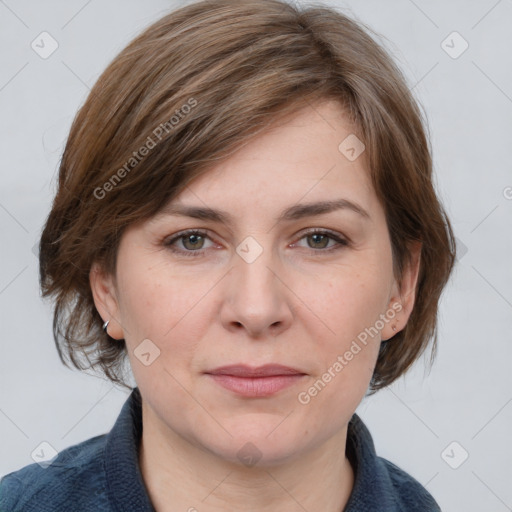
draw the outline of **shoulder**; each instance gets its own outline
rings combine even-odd
[[[397,510],[408,512],[441,512],[441,509],[433,497],[422,484],[409,474],[399,467],[390,461],[382,457],[377,457],[381,466],[385,469],[390,481],[389,491],[393,494],[392,498],[396,502]]]
[[[106,483],[104,468],[104,455],[106,438],[106,434],[94,437],[65,449],[46,467],[37,463],[33,463],[6,475],[0,481],[0,511],[19,512],[47,512],[61,510],[66,510],[66,504],[72,503],[76,505],[75,511],[100,510],[108,510],[107,504]]]

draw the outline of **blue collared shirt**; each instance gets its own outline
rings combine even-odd
[[[36,463],[24,467],[3,477],[0,481],[0,512],[112,512],[155,512],[144,484],[138,463],[138,453],[142,431],[141,394],[135,387],[123,406],[115,424],[109,433],[94,437],[61,451],[49,466],[43,467]],[[346,453],[354,469],[354,486],[344,512],[440,512],[440,508],[432,496],[418,481],[389,461],[376,455],[373,441],[369,431],[355,412],[348,424]]]

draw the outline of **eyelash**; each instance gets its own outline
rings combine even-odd
[[[189,230],[179,233],[175,236],[164,241],[163,245],[168,248],[173,252],[188,257],[195,257],[203,255],[207,249],[194,250],[196,251],[177,249],[173,246],[174,242],[191,235],[198,235],[205,238],[210,238],[207,232],[199,229],[195,229],[193,230]],[[320,252],[329,253],[343,248],[349,245],[349,241],[341,237],[334,232],[325,229],[315,228],[317,229],[312,229],[304,233],[299,240],[311,235],[318,234],[324,235],[337,242],[337,245],[327,249],[316,249],[308,248],[313,253],[317,254]]]

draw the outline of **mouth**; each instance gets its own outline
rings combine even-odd
[[[215,383],[228,390],[242,396],[255,398],[270,396],[284,389],[296,384],[304,378],[306,374],[297,369],[281,365],[271,364],[258,367],[252,367],[240,364],[220,367],[210,371],[205,372]]]

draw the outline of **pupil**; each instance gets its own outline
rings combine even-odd
[[[326,235],[318,234],[314,234],[310,236],[314,239],[313,240],[314,244],[318,244],[319,242],[321,244],[323,238],[324,240],[325,236]],[[324,245],[322,247],[326,245],[324,243]]]
[[[200,240],[201,236],[199,235],[191,234],[193,235],[187,235],[189,236],[185,238],[185,241],[189,243],[189,244],[193,246],[196,245],[199,240]]]

